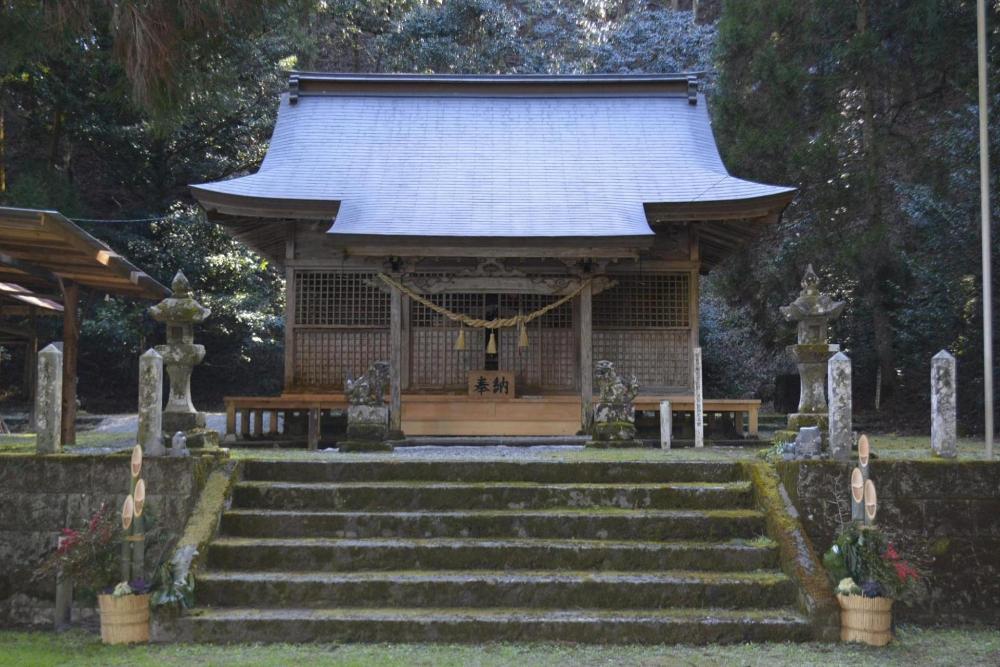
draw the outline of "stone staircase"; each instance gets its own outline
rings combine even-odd
[[[370,462],[248,461],[197,582],[198,609],[181,620],[181,638],[206,642],[267,641],[458,642],[558,640],[598,643],[693,643],[802,640],[812,637],[808,619],[795,608],[795,584],[778,569],[777,547],[765,537],[764,516],[752,508],[752,489],[734,464],[469,461],[378,461]]]

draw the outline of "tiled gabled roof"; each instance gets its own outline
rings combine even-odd
[[[510,77],[360,76],[293,74],[292,94],[282,95],[278,118],[267,154],[257,174],[192,187],[195,194],[207,209],[268,217],[267,211],[336,217],[329,233],[346,240],[360,238],[580,238],[638,240],[652,236],[645,206],[661,210],[688,204],[717,204],[733,208],[782,210],[796,190],[751,182],[728,175],[716,146],[704,97],[689,89],[687,76]]]

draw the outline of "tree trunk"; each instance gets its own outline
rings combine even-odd
[[[894,336],[888,312],[887,294],[883,288],[884,276],[890,273],[889,266],[892,260],[888,242],[888,230],[885,225],[881,186],[881,163],[878,138],[876,132],[875,75],[870,52],[859,61],[862,105],[862,143],[864,159],[864,187],[867,223],[865,236],[872,242],[862,244],[860,272],[860,284],[871,312],[872,328],[881,380],[881,401],[891,401],[895,383],[894,360]],[[858,0],[857,29],[859,36],[865,37],[869,30],[869,0]]]

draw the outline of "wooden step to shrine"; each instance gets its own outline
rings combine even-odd
[[[274,641],[570,641],[598,643],[691,643],[804,640],[814,636],[807,617],[798,610],[796,586],[779,568],[777,544],[768,538],[763,514],[755,508],[752,488],[737,464],[715,463],[377,460],[348,462],[248,461],[197,582],[197,609],[176,623],[175,637],[184,640],[209,642]]]

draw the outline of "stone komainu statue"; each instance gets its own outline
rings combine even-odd
[[[599,395],[599,400],[595,413],[595,422],[601,423],[624,422],[634,422],[635,411],[633,402],[639,390],[638,380],[634,375],[620,376],[616,371],[612,362],[605,360],[597,362],[595,368],[595,378]]]
[[[377,361],[363,375],[353,379],[348,377],[346,383],[346,396],[350,405],[382,406],[384,402],[385,390],[389,382],[390,366],[387,361]]]

